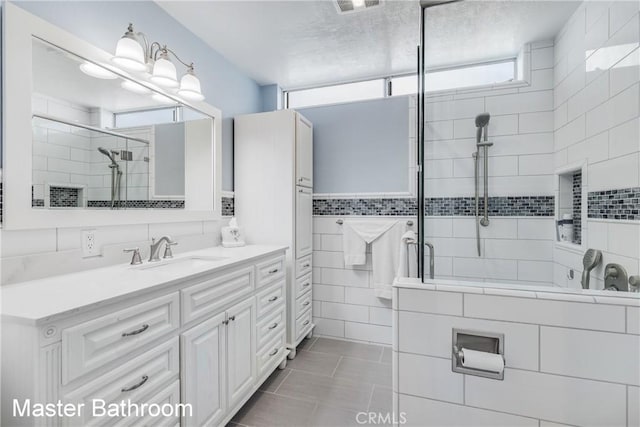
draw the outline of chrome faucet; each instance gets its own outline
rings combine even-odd
[[[172,240],[170,236],[165,235],[160,238],[156,241],[156,239],[152,237],[152,242],[150,246],[150,255],[149,262],[155,262],[160,261],[159,254],[160,248],[162,243],[166,241],[165,258],[172,258],[170,247],[171,246],[178,244]]]

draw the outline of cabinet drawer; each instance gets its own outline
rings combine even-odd
[[[250,294],[254,288],[254,266],[249,266],[208,280],[181,290],[182,298],[182,319],[185,324],[197,318],[216,313],[233,301]]]
[[[307,293],[300,297],[296,299],[296,318],[299,318],[302,314],[303,313],[310,308],[311,308],[312,302],[312,292],[307,292]]]
[[[261,287],[280,279],[284,278],[286,273],[285,256],[279,256],[262,262],[261,262],[256,265],[257,275],[257,288]]]
[[[313,310],[309,309],[299,317],[296,321],[296,341],[300,339],[303,335],[307,334],[310,329],[312,325],[312,311]]]
[[[310,255],[303,257],[296,260],[296,277],[299,277],[311,272],[312,270],[312,257],[313,256]]]
[[[263,347],[266,344],[285,329],[286,325],[285,305],[281,305],[281,307],[271,314],[266,317],[257,324],[257,346],[260,351]]]
[[[284,304],[285,300],[285,281],[281,281],[276,284],[258,293],[257,298],[257,314],[258,318],[280,305]]]
[[[115,424],[118,427],[142,426],[149,427],[173,427],[179,424],[180,419],[178,410],[176,413],[169,417],[161,415],[153,416],[148,413],[143,416],[137,417],[133,416],[123,419]],[[140,403],[145,404],[152,404],[161,406],[168,404],[175,408],[175,405],[180,403],[180,382],[177,380]]]
[[[312,287],[312,274],[307,275],[296,279],[295,288],[295,297],[296,299],[300,297],[310,291]]]
[[[62,335],[62,383],[66,384],[84,374],[124,355],[179,327],[179,294],[175,292],[95,319],[63,330]]]
[[[68,425],[101,425],[113,422],[113,418],[108,416],[99,416],[101,412],[94,412],[93,399],[104,400],[106,409],[111,403],[118,403],[129,400],[135,403],[144,402],[151,396],[156,396],[164,386],[173,379],[178,381],[179,373],[179,341],[176,337],[125,363],[75,390],[64,394],[63,399],[65,403],[84,404],[84,409],[79,418],[63,418],[63,422]],[[176,400],[179,400],[179,390],[176,390]]]
[[[266,344],[260,352],[258,352],[257,360],[258,370],[258,378],[263,377],[269,370],[274,368],[279,362],[281,360],[285,350],[285,335],[283,330],[279,335],[271,341]]]

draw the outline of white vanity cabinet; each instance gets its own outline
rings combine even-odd
[[[311,292],[311,273],[313,196],[313,125],[299,113],[293,110],[281,110],[272,112],[237,116],[234,120],[234,159],[235,215],[245,231],[246,242],[253,244],[281,244],[291,247],[285,262],[288,304],[286,310],[288,328],[286,339],[291,358],[295,357],[295,349],[305,336],[311,335],[314,326],[312,320],[312,304],[305,305],[302,311],[300,305],[306,302],[297,300],[296,281],[305,279],[309,284],[305,291]]]
[[[30,426],[123,425],[212,426],[225,425],[275,369],[286,365],[286,294],[284,268],[285,248],[257,250],[247,247],[231,253],[249,252],[255,255],[220,267],[196,273],[188,271],[183,278],[169,277],[141,291],[42,317],[28,318],[29,309],[25,307],[25,319],[3,313],[2,337],[2,425]],[[190,410],[176,411],[169,417],[146,413],[144,417],[108,416],[94,411],[96,400],[104,401],[104,407],[129,401],[133,404],[190,404]],[[14,398],[22,405],[28,398],[32,403],[84,404],[84,411],[73,416],[17,417],[12,415]],[[122,275],[129,269],[139,278],[142,273],[134,267],[123,267],[119,270]],[[49,285],[65,288],[64,275]],[[32,293],[35,285],[25,284],[25,292]],[[17,301],[10,291],[7,298]],[[80,273],[91,278],[90,272]]]

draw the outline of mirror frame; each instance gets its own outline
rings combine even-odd
[[[3,9],[2,65],[3,93],[2,143],[3,221],[2,228],[11,230],[26,229],[101,226],[124,224],[153,223],[212,220],[221,219],[221,196],[222,166],[221,159],[222,115],[220,110],[204,102],[187,102],[168,92],[149,87],[148,83],[110,64],[111,54],[100,49],[9,2],[5,2]],[[115,210],[70,209],[56,210],[32,208],[31,193],[32,179],[32,43],[34,38],[38,38],[102,66],[125,78],[132,80],[212,118],[213,136],[210,156],[202,157],[210,160],[211,181],[202,183],[191,193],[185,192],[185,209],[131,209]],[[197,168],[203,170],[210,165],[204,164]]]

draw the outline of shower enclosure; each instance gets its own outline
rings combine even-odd
[[[555,28],[523,39],[511,56],[514,66],[513,78],[488,85],[428,92],[430,71],[443,66],[438,44],[444,43],[452,16],[466,23],[460,31],[470,34],[468,43],[461,42],[457,48],[462,56],[478,50],[477,37],[484,37],[486,24],[479,16],[509,16],[523,27],[533,14],[551,22],[558,14],[550,5],[537,2],[420,1],[420,41],[418,49],[417,147],[418,270],[422,280],[429,280],[429,252],[435,248],[435,280],[453,280],[461,283],[486,282],[506,286],[582,290],[586,283],[590,290],[637,290],[619,277],[632,278],[640,274],[640,183],[638,81],[640,76],[638,14],[634,1],[599,9],[587,2],[561,2],[563,18],[556,18]],[[504,39],[521,37],[516,25],[501,22]],[[608,21],[609,33],[603,34],[596,25]],[[454,63],[458,50],[446,57]],[[628,8],[625,18],[616,8]],[[482,50],[494,47],[485,43]]]

